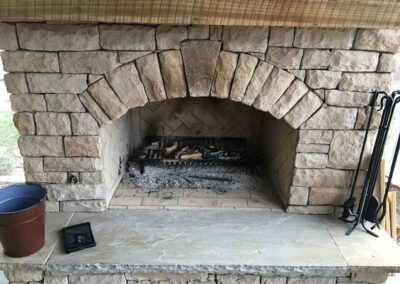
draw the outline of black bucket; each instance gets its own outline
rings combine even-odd
[[[45,242],[45,199],[47,190],[37,185],[31,185],[21,184],[17,185],[8,186],[0,190],[0,240],[6,255],[12,257],[23,257],[28,256],[40,250],[43,246]]]

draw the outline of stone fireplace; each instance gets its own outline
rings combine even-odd
[[[389,91],[392,74],[398,68],[397,54],[400,47],[400,32],[392,30],[261,27],[184,26],[154,26],[99,24],[66,24],[18,23],[0,25],[2,37],[0,48],[7,50],[1,54],[6,75],[5,79],[15,113],[14,122],[21,135],[19,142],[27,182],[40,183],[48,189],[48,211],[101,211],[107,208],[122,178],[126,164],[147,135],[218,137],[246,137],[249,152],[263,160],[264,172],[288,213],[330,214],[348,196],[365,131],[366,118],[369,112],[370,91],[374,89]]]

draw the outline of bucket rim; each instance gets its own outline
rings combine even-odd
[[[39,199],[37,203],[29,207],[23,209],[10,212],[0,212],[0,216],[3,216],[15,214],[30,210],[38,206],[45,201],[48,192],[47,189],[41,186],[36,184],[24,183],[18,183],[14,184],[8,185],[7,186],[0,188],[0,191],[8,188],[16,186],[16,187],[25,186],[31,186],[35,187],[44,191],[43,197]]]

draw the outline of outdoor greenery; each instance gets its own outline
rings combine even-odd
[[[12,116],[13,118],[13,112],[9,111],[5,111],[7,112],[0,112],[0,147],[15,148],[17,148],[17,143],[19,135],[18,132],[14,126]]]

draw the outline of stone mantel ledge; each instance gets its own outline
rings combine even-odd
[[[347,226],[334,216],[293,215],[279,212],[225,212],[155,211],[151,210],[139,211],[110,210],[102,213],[53,213],[47,215],[48,229],[46,246],[38,253],[27,258],[15,259],[0,255],[0,268],[13,277],[14,281],[40,281],[43,277],[75,275],[160,273],[187,274],[193,273],[253,275],[291,277],[305,276],[332,277],[346,277],[355,273],[365,273],[386,274],[400,271],[400,249],[385,232],[379,232],[380,238],[374,238],[358,229],[349,237],[345,236]],[[58,232],[62,227],[91,221],[97,247],[69,254],[62,252]]]

